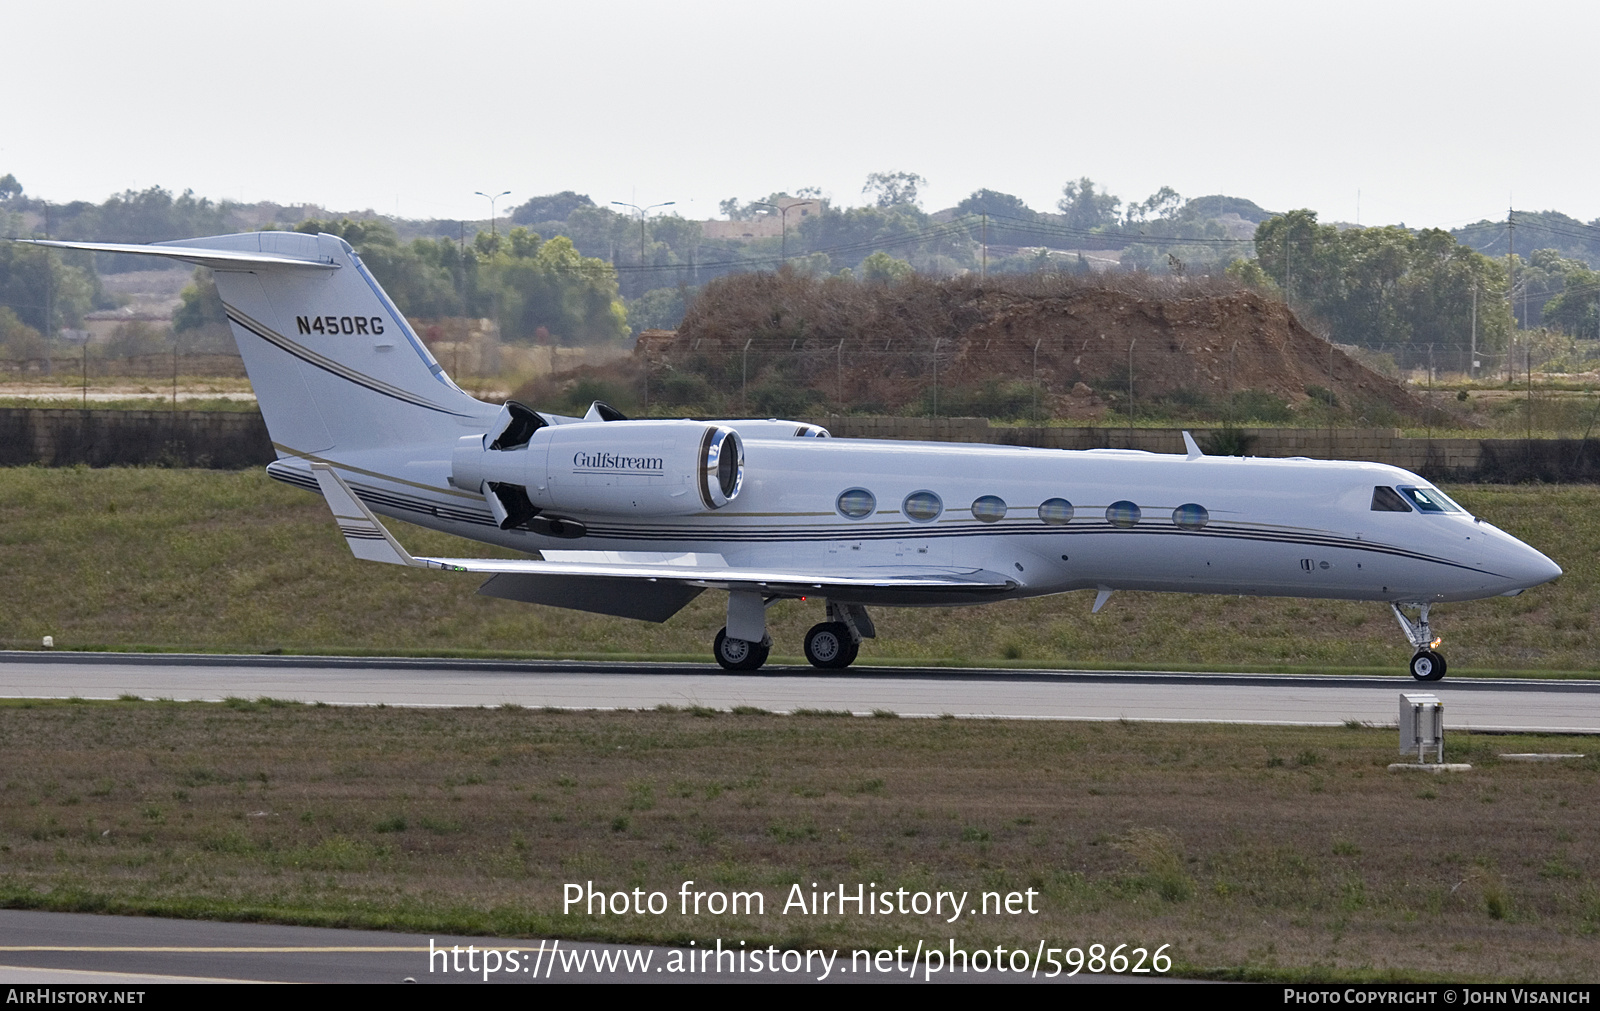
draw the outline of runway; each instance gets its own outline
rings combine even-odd
[[[738,946],[723,949],[720,963],[714,951],[545,939],[506,939],[17,910],[0,910],[0,984],[91,986],[134,992],[165,984],[188,983],[886,983],[911,981],[957,983],[1063,983],[1182,982],[1164,976],[1055,971],[1047,963],[1037,972],[966,968],[945,970],[903,959],[892,969],[857,955],[858,949],[800,946],[770,949],[770,965],[737,960]]]
[[[1600,680],[1448,679],[1430,686],[1402,677],[879,667],[828,673],[807,667],[768,667],[757,673],[733,673],[699,664],[68,653],[0,652],[0,698],[60,698],[113,699],[122,695],[190,701],[262,697],[346,705],[558,707],[580,709],[636,709],[667,705],[727,708],[750,706],[777,712],[811,709],[846,710],[863,715],[882,709],[909,717],[933,717],[1202,722],[1297,725],[1394,724],[1400,692],[1432,692],[1443,701],[1449,729],[1600,734]]]

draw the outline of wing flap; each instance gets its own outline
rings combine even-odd
[[[671,617],[703,592],[703,588],[654,580],[601,578],[552,574],[499,574],[491,577],[478,590],[480,595],[661,623]]]

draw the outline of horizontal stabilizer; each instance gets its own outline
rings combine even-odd
[[[332,262],[302,259],[267,253],[238,250],[196,247],[174,244],[136,244],[79,242],[52,240],[19,239],[14,241],[35,245],[95,252],[147,255],[172,259],[220,270],[245,270],[265,268],[288,268],[322,270],[336,270],[339,266]]]
[[[414,558],[400,545],[329,464],[313,463],[311,469],[340,529],[353,553],[358,559],[421,567],[423,563]]]

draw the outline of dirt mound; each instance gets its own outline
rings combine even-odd
[[[1162,279],[1131,275],[1087,277],[1040,275],[934,280],[918,276],[895,284],[865,284],[841,276],[819,279],[783,272],[729,276],[709,283],[692,303],[677,332],[654,332],[640,342],[634,358],[648,372],[652,403],[789,415],[825,410],[1017,417],[1036,411],[1042,416],[1089,418],[1126,411],[1131,381],[1136,413],[1155,417],[1290,421],[1298,409],[1383,425],[1423,417],[1427,407],[1398,383],[1373,371],[1307,330],[1284,305],[1224,279]]]
[[[1136,404],[1222,403],[1246,391],[1269,394],[1294,407],[1313,399],[1325,404],[1384,408],[1403,416],[1420,416],[1426,407],[1398,383],[1370,369],[1307,330],[1284,304],[1248,290],[1189,293],[1180,285],[1167,292],[1135,294],[1101,287],[1053,297],[988,296],[980,300],[987,319],[961,335],[949,372],[952,384],[981,384],[998,379],[1022,379],[1052,392],[1059,413],[1092,393],[1099,399],[1127,397],[1131,385]]]

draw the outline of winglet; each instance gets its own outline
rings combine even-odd
[[[1201,459],[1204,455],[1189,431],[1185,430],[1182,434],[1187,453],[1186,459],[1191,460]]]
[[[313,462],[311,469],[340,529],[353,553],[358,559],[419,567],[427,567],[403,548],[329,464]]]

